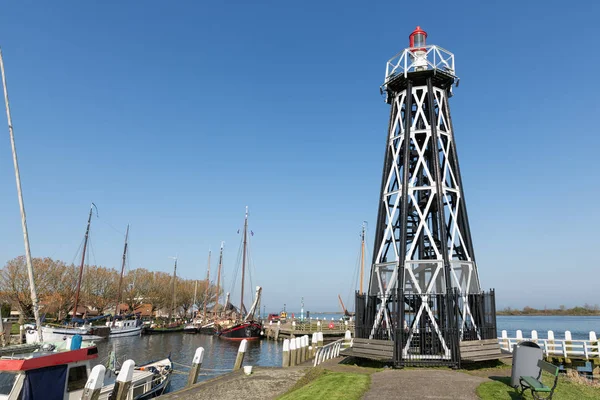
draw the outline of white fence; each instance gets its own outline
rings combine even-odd
[[[573,340],[570,331],[565,331],[564,339],[555,339],[554,331],[547,331],[547,339],[539,338],[537,331],[533,330],[530,337],[524,337],[521,330],[516,330],[516,337],[512,338],[508,338],[506,330],[503,330],[499,339],[500,346],[503,351],[512,353],[514,345],[524,341],[531,341],[537,343],[543,350],[545,357],[559,357],[588,360],[593,359],[600,359],[600,343],[597,338],[595,332],[589,332],[589,340]]]
[[[339,353],[345,339],[340,339],[336,341],[323,346],[318,349],[316,353],[313,366],[315,367],[325,361],[339,356]]]

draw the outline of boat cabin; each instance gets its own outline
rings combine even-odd
[[[67,399],[71,400],[80,399],[91,369],[90,362],[98,357],[98,348],[94,346],[68,351],[56,351],[55,346],[46,344],[38,351],[10,356],[4,356],[0,358],[0,400],[58,400]]]

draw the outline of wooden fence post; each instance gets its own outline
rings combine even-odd
[[[309,340],[308,335],[304,335],[303,337],[304,343],[304,359],[305,361],[309,359],[310,358],[309,349]]]
[[[314,358],[316,354],[317,346],[317,334],[315,331],[312,335],[311,342],[312,348],[311,357]]]
[[[204,347],[198,347],[195,352],[192,363],[192,368],[191,368],[188,376],[187,387],[189,387],[195,384],[203,361],[204,351]]]
[[[290,366],[295,366],[296,364],[296,343],[295,339],[290,339]]]
[[[128,396],[132,381],[135,364],[134,360],[126,360],[123,364],[117,378],[111,394],[109,397],[110,399],[121,400],[126,400]]]
[[[305,335],[301,337],[301,341],[302,353],[301,358],[302,362],[306,361],[307,357],[307,344],[306,335]]]
[[[302,348],[301,347],[301,342],[300,337],[295,337],[294,339],[296,343],[296,364],[298,365],[302,362],[301,359]]]
[[[317,338],[318,347],[320,348],[323,347],[323,334],[322,332],[318,332],[317,335],[318,335]]]
[[[233,370],[237,370],[241,368],[245,354],[247,345],[247,340],[245,339],[241,341],[238,351]]]
[[[98,365],[93,368],[87,381],[85,385],[81,400],[98,400],[100,395],[100,391],[104,384],[104,379],[106,368],[102,365]]]
[[[290,343],[289,339],[285,339],[283,343],[283,352],[282,367],[289,367],[290,365]]]

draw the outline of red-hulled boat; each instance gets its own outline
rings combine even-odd
[[[237,324],[229,328],[223,330],[218,333],[219,337],[230,340],[241,340],[245,339],[250,340],[257,340],[261,338],[262,325],[260,323],[253,321],[248,321]]]
[[[245,221],[244,225],[243,240],[242,265],[241,294],[240,309],[239,307],[240,320],[232,325],[224,327],[220,326],[217,327],[217,333],[220,338],[231,340],[259,340],[262,336],[262,324],[253,318],[260,300],[262,290],[260,286],[256,286],[256,295],[253,303],[248,313],[244,316],[245,309],[244,304],[244,286],[245,268],[247,252],[248,212],[248,207],[246,207]]]

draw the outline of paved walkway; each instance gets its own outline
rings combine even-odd
[[[476,388],[488,379],[460,372],[440,369],[396,370],[391,369],[371,374],[372,379],[370,388],[363,398],[365,400],[420,399],[459,399],[472,400],[480,399],[476,394]]]
[[[342,358],[325,361],[320,367],[337,372],[362,373],[371,374],[371,387],[362,399],[366,400],[419,399],[446,399],[461,400],[480,399],[476,394],[476,389],[480,384],[489,380],[489,376],[499,375],[504,376],[510,373],[510,369],[486,369],[465,373],[442,368],[402,369],[387,369],[375,373],[372,369],[349,365],[339,364]]]

